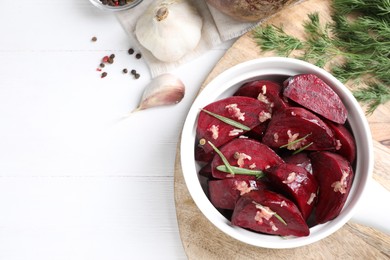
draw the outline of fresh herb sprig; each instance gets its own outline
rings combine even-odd
[[[287,226],[287,222],[278,214],[276,212],[272,211],[271,214],[277,218],[280,222]],[[253,205],[254,203],[257,209],[258,208],[265,211],[270,211],[270,209],[254,201],[252,201]]]
[[[200,109],[204,112],[215,118],[220,120],[221,121],[234,127],[238,128],[242,130],[247,131],[251,130],[251,128],[238,122],[234,120],[223,116],[212,112],[205,109]]]
[[[212,142],[208,141],[208,143],[213,149],[220,157],[224,164],[227,170],[230,174],[234,175],[235,173],[232,167],[225,156],[223,154]]]
[[[313,133],[310,133],[301,138],[297,139],[294,140],[289,142],[286,144],[280,146],[279,148],[287,148],[299,143],[299,142],[303,141]]]
[[[254,170],[238,167],[234,166],[230,166],[234,173],[234,174],[243,175],[249,175],[254,176],[258,179],[263,177],[266,175],[260,170]],[[218,170],[226,173],[230,173],[226,165],[220,165],[215,168]]]
[[[274,51],[277,55],[294,57],[305,60],[321,67],[328,65],[332,74],[344,83],[348,81],[355,85],[353,89],[354,96],[361,102],[368,105],[367,113],[372,113],[379,105],[390,101],[390,0],[332,0],[332,7],[334,12],[332,16],[332,22],[321,24],[318,13],[309,14],[308,19],[303,25],[305,36],[304,40],[299,39],[284,32],[283,28],[270,25],[263,27],[257,27],[253,32],[253,36],[262,51]]]

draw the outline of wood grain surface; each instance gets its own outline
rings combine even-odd
[[[390,236],[370,228],[349,222],[342,228],[330,236],[320,241],[310,245],[294,249],[279,250],[260,248],[248,245],[231,238],[220,231],[204,217],[194,203],[188,192],[184,181],[180,164],[180,151],[178,145],[175,166],[175,203],[180,233],[184,249],[189,259],[390,259]],[[374,178],[390,191],[390,104],[380,106],[372,115],[367,117],[373,134],[375,159]],[[287,33],[293,34],[298,37],[302,37],[302,21],[307,18],[307,13],[319,12],[321,21],[329,21],[330,7],[328,0],[309,0],[284,10],[273,17],[267,23],[282,26]],[[236,41],[214,68],[201,86],[200,91],[214,78],[225,70],[239,63],[260,57],[273,56],[273,53],[262,54],[254,41],[250,31]]]

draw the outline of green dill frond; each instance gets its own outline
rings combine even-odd
[[[372,114],[379,105],[388,102],[390,99],[390,89],[389,87],[379,83],[373,83],[366,88],[362,88],[358,90],[353,93],[356,99],[361,102],[368,105],[367,113]]]
[[[338,40],[335,42],[336,46],[343,49],[347,52],[364,54],[367,53],[374,54],[378,56],[387,56],[390,54],[389,50],[390,40],[390,23],[387,22],[381,19],[374,19],[371,17],[361,17],[349,22],[345,16],[336,15],[332,19],[335,21],[333,31]]]
[[[320,67],[328,66],[334,76],[344,83],[351,80],[355,83],[360,81],[359,85],[366,85],[368,88],[362,88],[354,92],[356,98],[361,102],[368,105],[368,113],[372,113],[378,106],[390,100],[390,0],[332,0],[334,11],[331,22],[322,24],[317,13],[308,14],[308,19],[303,24],[305,36],[305,40],[301,40],[285,33],[282,28],[270,25],[256,28],[253,34],[256,42],[263,51],[272,51],[281,56],[289,56],[294,54],[296,58],[310,62]],[[292,52],[299,49],[298,54]]]
[[[330,28],[328,23],[322,26],[320,22],[318,13],[313,13],[308,15],[309,20],[304,22],[303,26],[305,31],[306,37],[305,48],[305,52],[300,58],[311,62],[320,67],[322,67],[337,55],[338,51],[334,48],[332,39],[330,37]]]
[[[390,0],[337,0],[333,0],[332,4],[334,9],[338,14],[344,15],[349,14],[353,12],[358,12],[367,15],[377,17],[382,17],[387,20],[390,20]]]
[[[283,56],[288,56],[295,50],[302,49],[303,45],[301,41],[297,38],[289,35],[284,32],[282,28],[280,28],[273,26],[269,25],[265,27],[258,27],[254,29],[253,34],[255,41],[260,47],[262,51],[276,51],[278,55]]]

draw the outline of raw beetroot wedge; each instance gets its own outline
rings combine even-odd
[[[306,236],[310,233],[309,229],[298,208],[292,201],[281,195],[267,190],[259,190],[257,191],[252,191],[240,197],[237,202],[233,213],[231,223],[236,226],[238,226],[258,232],[284,236]]]
[[[258,180],[239,180],[234,178],[232,179],[212,180],[208,182],[209,188],[209,192],[210,200],[216,208],[225,209],[229,209],[233,210],[235,206],[237,199],[241,196],[253,190],[258,190],[266,188],[266,184]]]
[[[351,164],[354,162],[356,155],[356,146],[355,141],[353,136],[350,132],[344,125],[336,124],[329,122],[328,124],[334,132],[335,133],[336,143],[336,153],[337,153],[345,157]]]
[[[303,168],[292,164],[280,164],[280,165],[270,168],[268,172],[267,176],[271,183],[275,188],[279,189],[290,198],[294,201],[300,210],[304,219],[308,219],[315,205],[317,195],[318,185],[315,177]]]
[[[257,80],[248,82],[241,86],[234,94],[236,96],[246,96],[255,98],[267,104],[272,108],[278,109],[287,107],[288,103],[283,100],[282,85],[276,82],[268,80]]]
[[[313,153],[310,155],[312,160],[313,172],[314,176],[318,179],[319,187],[318,201],[315,213],[315,221],[318,223],[324,223],[337,217],[340,213],[344,205],[350,191],[352,184],[354,175],[353,170],[349,162],[343,156],[330,152],[322,151]]]
[[[303,148],[307,150],[326,150],[335,149],[336,145],[333,131],[318,117],[311,112],[303,108],[297,107],[291,107],[274,114],[272,119],[269,123],[268,127],[264,136],[262,142],[272,148],[286,148],[289,150],[297,150]]]
[[[216,147],[220,147],[222,145],[259,125],[262,118],[271,116],[271,112],[268,106],[264,103],[256,99],[248,97],[235,96],[226,98],[212,103],[203,108],[199,115],[197,126],[197,139],[200,145],[199,148],[203,149],[206,155],[213,151],[213,149],[208,143],[208,141],[212,142]],[[219,115],[244,125],[246,129],[241,128],[224,122],[206,112],[207,111]]]
[[[288,78],[284,83],[285,87],[283,93],[285,96],[306,108],[336,123],[343,124],[345,123],[348,113],[343,103],[337,93],[322,80],[313,74],[301,74]]]
[[[283,160],[271,149],[265,145],[257,141],[250,139],[238,138],[231,141],[225,145],[221,147],[220,151],[225,157],[228,161],[230,165],[236,167],[256,171],[262,171],[273,166],[283,163]],[[256,179],[255,175],[246,175],[236,174],[232,175],[231,173],[218,170],[217,167],[225,164],[219,155],[215,155],[213,160],[211,164],[212,172],[212,176],[217,179],[231,178],[248,179]]]

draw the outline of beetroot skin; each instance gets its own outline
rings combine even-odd
[[[301,74],[289,78],[284,83],[285,88],[283,94],[290,99],[310,110],[336,123],[344,124],[347,118],[347,111],[345,107],[337,93],[323,81],[314,74]]]
[[[231,223],[234,225],[253,230],[258,232],[283,236],[287,236],[291,235],[300,237],[309,235],[310,232],[308,227],[299,210],[293,202],[281,195],[267,190],[261,190],[257,191],[252,191],[240,197],[236,204],[232,217]],[[282,223],[275,215],[275,213],[279,215],[287,224]]]

